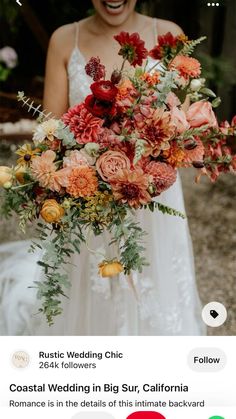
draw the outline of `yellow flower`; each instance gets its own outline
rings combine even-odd
[[[12,169],[6,166],[0,166],[0,186],[4,186],[5,183],[10,182],[11,182],[13,177],[12,170]]]
[[[119,261],[115,260],[117,261],[103,261],[103,262],[99,264],[99,274],[103,277],[112,277],[117,275],[122,272],[123,272],[124,269],[122,265]]]
[[[15,169],[15,176],[19,183],[21,183],[23,185],[28,182],[25,177],[27,174],[28,173],[26,167],[24,166],[16,166]]]
[[[37,157],[37,156],[40,151],[41,150],[37,148],[33,150],[30,144],[24,144],[23,146],[19,148],[15,153],[21,157],[17,160],[17,164],[21,166],[24,166],[29,165],[33,158]]]
[[[60,204],[59,205],[55,199],[47,199],[44,203],[40,212],[41,217],[48,223],[58,223],[64,214],[65,212],[62,206]]]

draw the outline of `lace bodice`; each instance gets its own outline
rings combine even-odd
[[[85,72],[85,67],[86,63],[85,59],[76,45],[73,50],[69,61],[67,71],[68,71],[69,91],[69,103],[70,107],[75,105],[83,101],[90,91],[90,87],[92,80]]]

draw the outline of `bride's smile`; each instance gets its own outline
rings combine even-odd
[[[93,5],[97,13],[104,21],[110,25],[114,26],[118,26],[123,24],[130,16],[133,12],[137,2],[137,0],[92,0]]]
[[[112,1],[106,2],[108,1],[102,1],[102,3],[104,6],[104,7],[109,14],[116,15],[122,13],[127,3],[127,0],[122,0],[124,1]]]

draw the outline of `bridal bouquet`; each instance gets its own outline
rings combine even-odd
[[[80,251],[82,243],[89,247],[88,238],[91,232],[98,236],[105,230],[111,234],[111,244],[116,244],[117,252],[112,260],[102,260],[98,267],[101,277],[110,277],[123,272],[129,277],[132,270],[142,271],[147,262],[143,254],[144,249],[143,242],[145,233],[134,218],[137,209],[158,210],[172,215],[185,216],[176,210],[163,205],[155,199],[175,183],[178,167],[188,168],[193,166],[199,170],[199,175],[208,175],[214,182],[221,172],[236,171],[236,158],[229,145],[228,139],[233,140],[236,134],[236,117],[231,124],[225,122],[219,126],[213,110],[220,102],[213,92],[205,87],[205,80],[201,78],[201,65],[197,59],[190,57],[195,47],[203,38],[193,41],[182,35],[175,37],[169,33],[158,37],[158,44],[149,52],[137,33],[131,34],[122,32],[114,38],[120,45],[119,55],[123,57],[122,70],[115,70],[107,81],[105,68],[98,57],[92,57],[85,67],[86,72],[91,78],[91,94],[81,103],[70,109],[61,119],[57,119],[35,107],[21,92],[18,96],[19,101],[39,115],[39,124],[33,134],[33,143],[21,146],[16,152],[19,156],[16,168],[0,167],[0,184],[5,190],[2,212],[9,217],[14,210],[19,216],[20,228],[24,230],[27,223],[37,219],[39,240],[32,243],[32,251],[37,247],[44,250],[42,260],[38,262],[45,272],[44,281],[36,283],[38,295],[42,300],[41,310],[46,316],[49,324],[53,324],[53,317],[61,313],[60,295],[65,295],[64,288],[69,286],[66,266],[72,254]],[[187,97],[190,102],[187,113],[181,108]],[[130,63],[130,70],[125,69],[126,60]]]

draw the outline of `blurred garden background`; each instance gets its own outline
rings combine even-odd
[[[33,125],[32,118],[17,102],[16,95],[19,90],[23,91],[37,103],[41,103],[43,94],[45,59],[50,36],[55,29],[61,25],[82,19],[92,13],[92,5],[89,0],[21,0],[22,8],[13,0],[1,0],[0,15],[0,62],[1,60],[1,49],[7,46],[13,47],[18,56],[17,66],[1,77],[0,69],[0,165],[8,164],[15,161],[14,151],[18,143],[26,140],[30,141],[30,132]],[[209,330],[209,334],[223,335],[236,335],[236,213],[235,208],[236,196],[235,179],[233,175],[222,176],[215,185],[204,179],[197,186],[194,182],[195,170],[182,173],[187,214],[189,219],[194,248],[198,286],[203,304],[213,301],[218,301],[224,304],[228,310],[228,321],[219,328]],[[196,54],[202,63],[204,76],[208,78],[210,87],[222,98],[222,104],[217,110],[218,118],[231,120],[236,111],[236,0],[218,0],[219,6],[208,6],[209,0],[151,0],[142,2],[139,6],[142,12],[149,15],[175,21],[191,39],[206,34],[207,40],[197,49]],[[0,243],[25,238],[19,233],[14,221],[7,222],[0,218]],[[28,237],[33,237],[33,231],[28,230]]]

